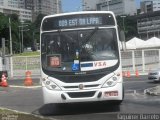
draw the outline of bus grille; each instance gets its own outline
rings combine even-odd
[[[69,97],[74,98],[80,98],[89,97],[93,97],[95,93],[95,91],[90,91],[88,92],[68,92]]]
[[[91,85],[84,85],[84,88],[95,88],[99,87],[100,84],[95,84]],[[77,86],[62,86],[66,89],[79,89],[79,88],[78,84]]]

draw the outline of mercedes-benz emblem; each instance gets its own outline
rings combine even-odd
[[[83,83],[82,85],[81,83],[79,86],[79,89],[83,89],[84,87]]]

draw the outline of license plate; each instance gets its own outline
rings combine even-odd
[[[111,91],[109,92],[105,92],[105,96],[107,97],[112,96],[118,96],[118,91]]]

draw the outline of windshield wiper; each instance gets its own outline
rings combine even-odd
[[[77,41],[73,40],[73,38],[65,34],[59,29],[58,31],[61,37],[62,34],[65,38],[68,38],[66,40],[71,43],[75,43]]]
[[[85,45],[89,40],[90,42],[90,40],[97,31],[98,30],[100,29],[97,27],[95,27],[95,28],[86,39],[84,39],[83,43],[82,41],[82,46]]]

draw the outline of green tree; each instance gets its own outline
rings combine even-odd
[[[0,13],[0,37],[2,38],[3,37],[7,37],[4,35],[4,31],[7,27],[8,29],[8,18],[6,16],[5,17],[3,13]]]
[[[34,23],[36,28],[40,28],[41,23],[42,19],[47,15],[41,14],[39,14],[36,19]]]
[[[13,48],[12,48],[14,53],[18,53],[20,50],[20,45],[19,34],[19,30],[18,26],[19,24],[19,20],[18,15],[14,14],[13,14],[9,15],[9,16],[11,20],[12,35],[12,44]]]
[[[9,26],[11,25],[12,40],[13,44],[12,42],[13,49],[13,52],[18,52],[19,48],[18,49],[19,45],[18,32],[18,25],[19,21],[18,19],[18,15],[14,14],[13,14],[6,16],[2,13],[0,13],[0,39],[5,38],[6,42],[6,46],[9,50],[10,48],[9,44],[10,45],[9,39],[10,40]],[[10,17],[11,24],[9,24],[9,19]]]
[[[33,39],[32,44],[33,42],[32,47],[32,49],[33,51],[37,49],[36,47],[36,43],[39,43],[40,41],[40,28],[42,20],[46,15],[42,14],[39,14],[36,19],[32,24],[31,27],[32,25],[31,30],[32,28]]]
[[[38,43],[39,43],[40,29],[41,22],[43,18],[46,15],[40,14],[38,15],[36,20],[34,22],[26,21],[23,24],[24,24],[23,31],[22,30],[22,23],[19,20],[18,15],[14,14],[9,14],[11,15],[6,16],[2,13],[0,13],[0,39],[3,38],[7,39],[6,40],[6,46],[9,50],[9,43],[10,45],[9,39],[10,41],[9,30],[9,17],[11,21],[11,26],[12,40],[13,52],[16,53],[20,52],[20,48],[22,40],[22,31],[23,33],[23,42],[24,48],[33,46],[33,50],[37,50],[35,48],[35,44]],[[27,26],[24,25],[28,24],[27,25]],[[1,41],[0,44],[1,46]]]
[[[138,36],[137,29],[137,17],[136,16],[132,16],[126,15],[126,17],[125,18],[120,17],[122,16],[117,16],[116,19],[117,17],[117,22],[120,29],[124,30],[125,28],[125,32],[126,40],[127,41],[132,38],[136,36]],[[123,24],[123,20],[124,19],[124,27]]]
[[[0,41],[1,41],[2,38],[5,38],[6,42],[6,47],[8,50],[9,41],[6,40],[9,40],[9,33],[8,35],[9,31],[8,27],[9,25],[9,20],[7,16],[6,16],[2,13],[0,13]],[[2,47],[2,43],[0,42],[0,49]],[[8,54],[8,52],[5,53]],[[6,51],[8,51],[7,49]]]

